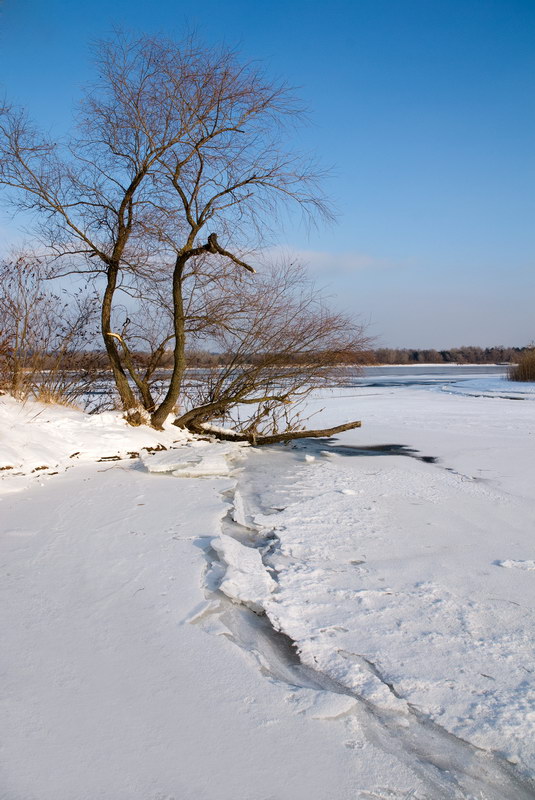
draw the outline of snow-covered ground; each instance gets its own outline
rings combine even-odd
[[[38,472],[47,474],[62,471],[82,462],[94,462],[99,459],[115,459],[119,457],[138,456],[141,447],[170,447],[174,443],[187,442],[190,437],[172,425],[167,426],[165,431],[154,431],[144,426],[136,428],[128,425],[121,415],[115,412],[106,412],[96,415],[85,414],[75,408],[40,404],[30,399],[22,404],[7,395],[2,395],[0,399],[0,470],[18,476]],[[19,480],[8,484],[11,488],[28,482]]]
[[[171,426],[164,432],[128,428],[116,413],[87,418],[74,411],[0,400],[0,466],[4,467],[0,498],[2,565],[2,712],[0,798],[7,800],[403,800],[512,800],[535,797],[535,403],[442,391],[392,386],[325,390],[310,401],[315,427],[361,418],[364,426],[334,439],[261,449],[192,439]]]

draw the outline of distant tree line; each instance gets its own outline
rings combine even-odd
[[[529,347],[511,347],[497,346],[484,348],[475,346],[464,346],[447,350],[425,349],[407,349],[382,348],[350,352],[330,353],[335,363],[341,365],[371,366],[375,365],[406,364],[516,364],[525,353],[533,349]],[[199,350],[189,351],[187,360],[189,367],[213,367],[227,365],[232,358],[230,353],[216,353]],[[311,348],[307,353],[287,353],[284,358],[287,364],[302,362],[314,363],[320,355]],[[265,355],[265,354],[251,353],[247,359],[253,364]],[[161,366],[166,366],[165,356]]]
[[[413,364],[418,363],[435,364],[489,364],[516,363],[521,355],[530,348],[526,347],[510,347],[498,346],[483,348],[475,346],[464,346],[447,350],[425,349],[404,349],[382,348],[376,349],[370,352],[370,364]]]
[[[426,364],[517,364],[523,356],[533,351],[533,347],[505,347],[499,346],[486,348],[464,346],[464,347],[438,351],[433,349],[427,350],[382,348],[358,351],[329,352],[329,361],[334,366],[364,366]],[[254,365],[264,362],[267,358],[286,367],[298,364],[317,365],[325,366],[325,352],[311,348],[306,352],[290,352],[282,353],[251,352],[242,354],[242,362]],[[87,348],[79,350],[70,350],[64,357],[66,368],[70,370],[84,370],[95,369],[104,373],[109,366],[106,350],[91,350]],[[188,349],[185,357],[187,369],[210,369],[227,367],[235,360],[235,352],[212,352],[205,349]],[[58,353],[50,346],[45,352],[39,351],[43,369],[52,370],[56,363]],[[173,354],[170,350],[163,353],[158,364],[158,369],[166,371],[173,368]],[[147,351],[132,351],[133,356],[141,366],[148,367],[151,354]],[[3,358],[0,351],[0,363]]]

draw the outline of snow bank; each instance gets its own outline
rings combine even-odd
[[[77,461],[91,461],[121,457],[137,456],[142,447],[168,447],[190,441],[193,437],[171,425],[161,432],[145,426],[133,427],[128,424],[120,412],[106,412],[96,415],[90,415],[78,410],[61,406],[43,404],[28,398],[24,403],[4,394],[0,398],[0,469],[11,474],[28,474],[34,472],[53,472],[62,471]]]
[[[114,460],[140,456],[143,464],[149,472],[171,473],[176,477],[227,476],[235,460],[240,457],[246,444],[227,442],[209,442],[169,424],[160,432],[145,426],[131,427],[120,412],[107,412],[91,415],[75,409],[56,405],[48,405],[29,399],[23,403],[3,394],[0,398],[0,470],[6,476],[48,474],[63,471],[78,462]]]

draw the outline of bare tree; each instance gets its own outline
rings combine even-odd
[[[328,435],[336,430],[297,433],[294,429],[302,427],[301,413],[304,401],[313,390],[329,384],[336,379],[341,365],[350,363],[370,345],[363,327],[345,314],[329,311],[321,295],[299,267],[289,263],[267,266],[255,277],[238,273],[228,276],[223,292],[216,292],[214,310],[209,295],[204,298],[205,314],[211,315],[212,327],[200,332],[201,336],[209,335],[212,342],[224,356],[224,364],[205,371],[202,381],[192,383],[186,405],[174,424],[197,431],[208,430],[221,434],[214,424],[231,423],[234,431],[230,438],[241,438],[258,443],[288,439],[304,435]],[[335,429],[339,430],[360,426],[359,421]]]
[[[120,35],[113,42],[101,44],[96,53],[100,77],[84,99],[75,136],[65,143],[52,142],[37,132],[23,112],[6,106],[0,117],[0,181],[12,190],[11,199],[21,208],[38,212],[41,240],[57,258],[57,274],[73,271],[102,276],[104,283],[101,312],[102,334],[121,401],[126,410],[142,406],[151,414],[152,424],[159,428],[178,400],[185,366],[186,306],[185,288],[199,260],[216,257],[236,269],[254,271],[243,252],[256,243],[268,216],[274,221],[277,210],[288,203],[298,204],[305,213],[329,214],[315,184],[318,174],[310,164],[286,151],[287,129],[301,113],[287,88],[265,80],[257,67],[240,64],[230,50],[209,50],[191,39],[180,44],[146,37],[133,41]],[[147,387],[146,376],[136,370],[124,325],[118,331],[113,324],[117,290],[135,295],[139,279],[159,283],[169,282],[173,313],[172,336],[174,362],[168,390],[156,408]],[[153,350],[160,353],[170,335],[166,334]]]
[[[72,402],[79,399],[93,382],[96,375],[96,367],[87,348],[94,335],[97,306],[94,294],[81,290],[69,294],[65,289],[55,292],[50,282],[46,264],[26,253],[22,253],[0,263],[0,387],[21,399],[31,395],[41,399],[59,402]]]

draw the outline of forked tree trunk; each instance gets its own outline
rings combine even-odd
[[[208,253],[222,255],[230,259],[236,264],[254,273],[254,269],[220,246],[215,233],[210,234],[205,245],[193,247],[194,240],[197,231],[193,231],[189,238],[188,243],[177,257],[174,270],[172,291],[173,305],[174,337],[173,369],[168,389],[163,401],[157,409],[151,414],[151,425],[160,430],[168,416],[173,412],[179,397],[186,365],[185,350],[185,325],[183,287],[183,276],[185,267],[189,259]]]

